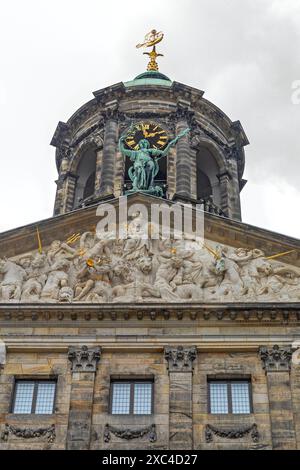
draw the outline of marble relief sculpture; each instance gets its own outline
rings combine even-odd
[[[38,302],[43,303],[76,302],[103,303],[128,302],[241,302],[300,301],[300,269],[265,257],[264,252],[257,249],[234,248],[209,242],[210,249],[195,242],[184,240],[145,240],[136,236],[125,239],[114,239],[110,233],[100,240],[93,232],[84,232],[72,247],[65,242],[56,240],[42,253],[29,253],[13,258],[0,260],[0,303],[17,302]]]

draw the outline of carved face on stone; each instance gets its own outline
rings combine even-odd
[[[59,247],[60,249],[61,243],[59,240],[55,240],[51,243],[50,248],[51,246],[51,250],[57,250]]]
[[[137,260],[137,266],[140,270],[141,272],[145,274],[149,274],[151,272],[152,268],[152,259],[151,257],[143,256]]]
[[[62,302],[71,302],[73,298],[73,289],[69,287],[66,286],[61,288],[59,294],[59,298],[58,300]]]
[[[126,263],[122,261],[119,261],[114,267],[114,274],[119,277],[126,280],[128,282],[134,281],[133,280],[133,278],[131,270],[129,265]]]
[[[43,254],[37,253],[33,259],[31,264],[32,268],[40,268],[44,266],[46,257],[45,254]]]
[[[257,269],[259,273],[265,276],[268,276],[272,274],[273,270],[271,264],[267,262],[263,261],[259,266]]]

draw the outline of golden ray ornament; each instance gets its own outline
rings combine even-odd
[[[75,234],[74,234],[69,237],[66,241],[67,244],[72,244],[74,243],[80,238],[81,234],[79,233]]]
[[[36,228],[36,232],[38,243],[38,250],[39,254],[42,254],[42,245],[39,229],[37,225]]]
[[[264,258],[269,260],[271,259],[274,259],[279,257],[284,256],[291,253],[295,252],[297,250],[289,250],[289,251],[278,253]]]
[[[159,69],[158,64],[156,60],[157,57],[162,56],[163,56],[163,54],[157,53],[156,50],[156,44],[157,44],[163,40],[164,34],[153,29],[148,33],[145,35],[144,42],[136,45],[136,48],[147,47],[152,47],[152,50],[149,52],[144,52],[143,54],[149,55],[150,59],[150,60],[147,67],[147,71],[158,71]]]

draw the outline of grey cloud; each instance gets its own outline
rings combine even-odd
[[[159,46],[165,56],[160,59],[160,69],[173,79],[204,90],[205,97],[224,110],[232,120],[240,119],[250,141],[250,146],[246,147],[246,177],[250,181],[243,191],[244,221],[274,229],[270,216],[274,208],[266,203],[259,215],[255,209],[259,200],[263,195],[264,182],[268,182],[270,191],[274,191],[274,200],[278,197],[281,185],[292,190],[293,200],[289,201],[285,220],[280,231],[296,236],[300,234],[300,224],[295,218],[300,202],[299,175],[300,142],[299,137],[300,106],[291,103],[291,83],[300,78],[300,1],[293,0],[152,0],[151,5],[135,0],[105,2],[97,0],[64,0],[26,1],[17,0],[2,7],[0,38],[3,47],[1,55],[0,96],[1,153],[0,158],[0,231],[50,216],[54,200],[56,174],[53,149],[48,145],[59,119],[66,120],[77,108],[90,99],[93,91],[117,82],[129,80],[145,69],[147,59],[134,47],[152,27],[165,31],[165,41]],[[256,188],[257,200],[253,200],[252,181]]]

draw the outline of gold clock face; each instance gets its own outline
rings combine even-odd
[[[137,150],[139,149],[139,141],[143,139],[147,139],[150,143],[150,147],[156,149],[162,149],[166,145],[168,141],[168,137],[167,132],[156,123],[148,122],[140,122],[133,127],[125,140],[127,145],[130,149]]]

